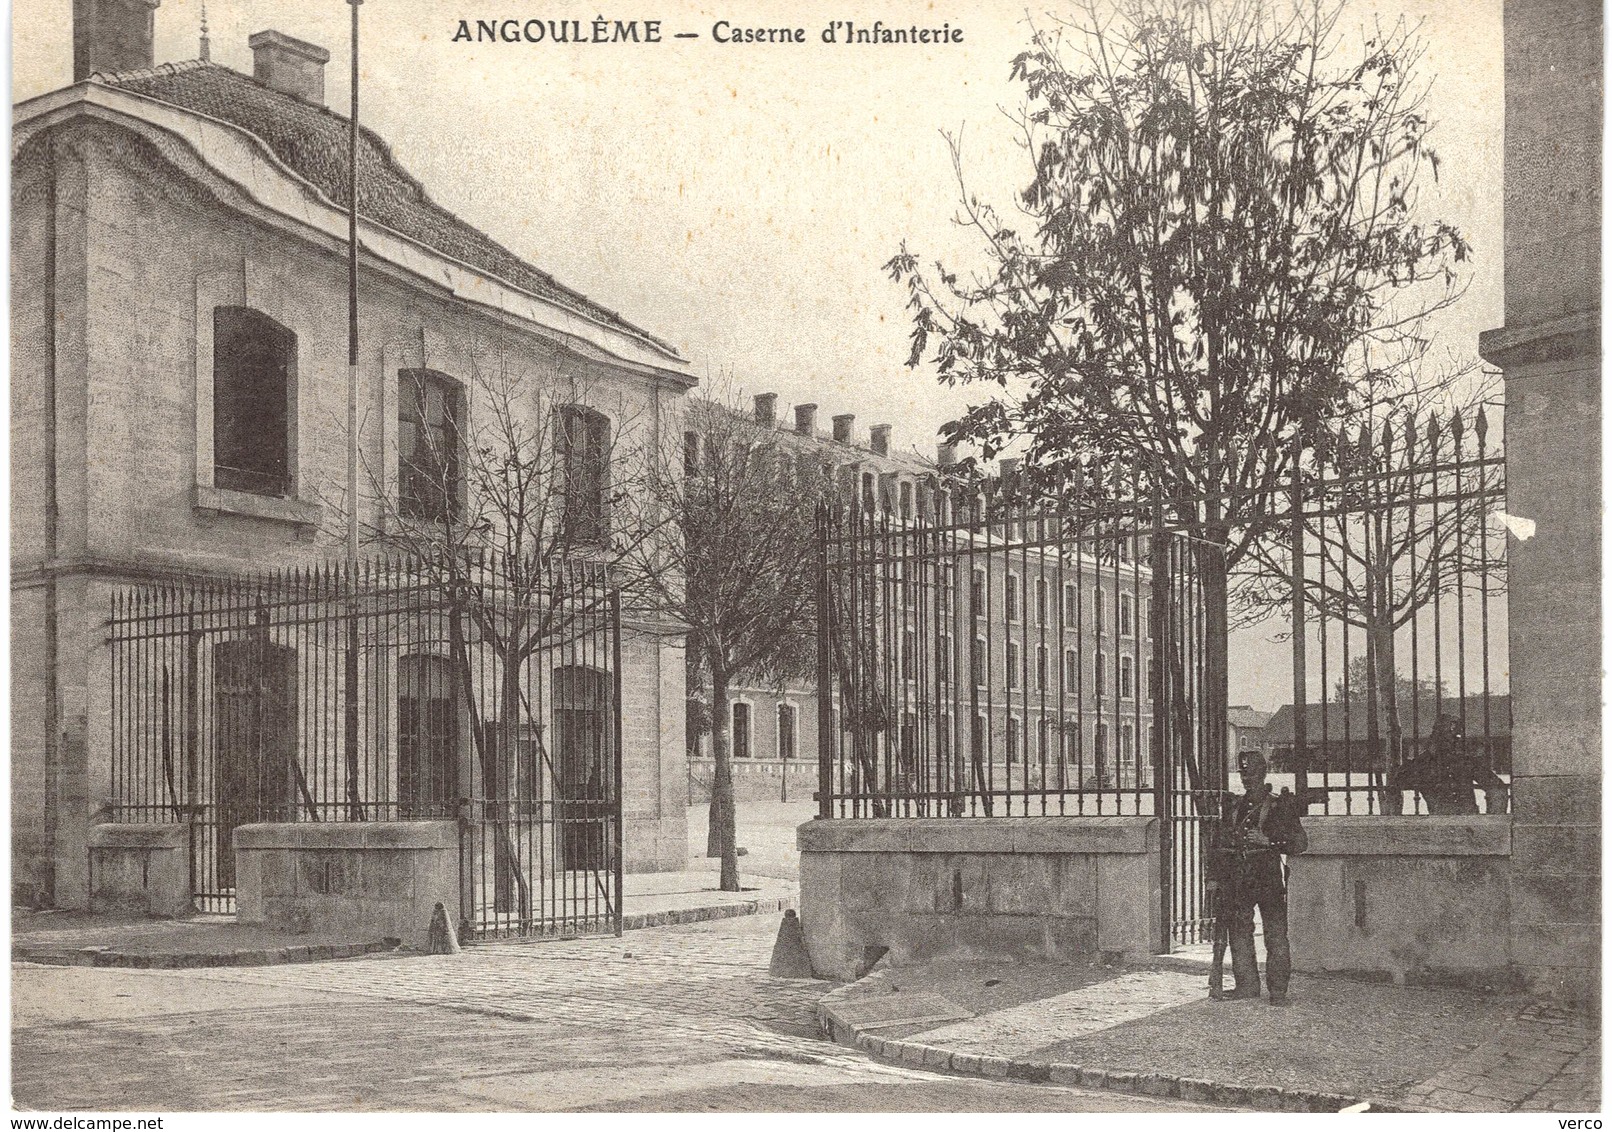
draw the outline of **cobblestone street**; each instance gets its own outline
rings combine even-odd
[[[828,984],[770,978],[766,969],[780,917],[769,915],[631,932],[622,939],[482,944],[457,957],[392,956],[275,967],[158,971],[13,966],[13,1104],[28,1110],[490,1110],[633,1109],[1185,1111],[1195,1106],[1069,1088],[961,1078],[883,1065],[818,1038],[814,1006]]]

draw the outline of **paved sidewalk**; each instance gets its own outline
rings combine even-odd
[[[1514,996],[1295,976],[1290,1006],[1208,1000],[1206,975],[1178,961],[1147,970],[953,960],[879,971],[824,998],[819,1016],[837,1039],[898,1063],[1204,1102],[1293,1111],[1334,1111],[1361,1104],[1389,1111],[1532,1112],[1600,1111],[1600,1022]]]
[[[127,915],[99,915],[74,911],[35,912],[13,908],[11,923],[13,959],[60,965],[178,968],[218,966],[252,966],[345,959],[398,949],[399,941],[336,931],[291,932],[237,923],[232,915],[199,915],[179,920]],[[624,928],[631,930],[777,912],[797,906],[795,881],[762,877],[742,878],[742,892],[721,892],[715,872],[697,869],[682,872],[634,874],[625,876]]]

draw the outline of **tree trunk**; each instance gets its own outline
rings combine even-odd
[[[1403,727],[1397,702],[1398,682],[1394,651],[1394,635],[1392,626],[1379,618],[1371,629],[1374,688],[1386,724],[1387,738],[1385,777],[1387,786],[1380,793],[1379,802],[1381,813],[1403,814],[1404,793],[1398,788],[1399,772],[1404,760]]]
[[[728,675],[712,667],[712,740],[714,767],[708,831],[708,856],[719,856],[721,860],[721,891],[740,891],[737,859],[735,810],[733,794],[730,749],[731,711],[728,698]]]
[[[1227,759],[1228,655],[1229,646],[1228,577],[1223,532],[1211,532],[1208,537],[1222,536],[1217,540],[1196,543],[1196,555],[1204,620],[1204,683],[1201,690],[1205,745],[1202,755],[1201,776],[1203,789],[1223,791],[1229,786],[1229,768]]]

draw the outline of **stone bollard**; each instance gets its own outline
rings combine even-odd
[[[804,979],[815,978],[806,947],[802,925],[795,910],[785,910],[772,955],[769,972],[773,977]]]
[[[457,954],[461,950],[458,935],[449,924],[447,913],[443,904],[439,902],[434,905],[429,931],[429,938],[427,950],[429,954]]]

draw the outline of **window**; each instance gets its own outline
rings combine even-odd
[[[698,434],[692,431],[684,432],[683,453],[684,472],[686,476],[697,476],[699,472],[699,452],[700,444]]]
[[[1080,726],[1078,722],[1070,721],[1064,724],[1062,729],[1063,757],[1065,762],[1079,762],[1082,747]]]
[[[1046,624],[1048,619],[1048,585],[1045,578],[1037,578],[1035,586],[1036,602],[1036,619],[1039,624]]]
[[[971,598],[973,617],[984,617],[986,600],[984,571],[974,570],[971,574]]]
[[[562,521],[562,540],[575,544],[601,544],[608,534],[607,507],[609,450],[609,427],[607,418],[595,411],[581,406],[565,406],[558,410],[557,438],[565,491]]]
[[[1094,689],[1096,696],[1101,697],[1106,693],[1106,657],[1101,651],[1096,654],[1094,673]]]
[[[971,678],[975,686],[984,686],[986,682],[985,675],[985,664],[987,652],[987,644],[984,638],[977,637],[974,641],[974,647],[971,653]]]
[[[214,483],[219,488],[270,496],[288,496],[292,494],[291,454],[294,431],[293,383],[297,336],[264,314],[245,307],[221,306],[214,309],[213,368]]]
[[[903,630],[903,638],[901,658],[902,679],[911,680],[916,679],[916,671],[918,655],[917,631],[910,627]]]
[[[456,383],[445,375],[429,370],[404,370],[399,372],[398,407],[398,506],[406,517],[447,523],[455,517],[459,499],[459,391]]]
[[[1043,645],[1038,645],[1036,654],[1035,687],[1037,691],[1043,691],[1047,688],[1048,674],[1048,649]]]
[[[1077,650],[1070,649],[1065,651],[1064,664],[1065,690],[1067,695],[1075,695],[1080,686],[1080,676]]]
[[[1120,562],[1127,563],[1131,560],[1131,540],[1127,538],[1119,541],[1118,557]]]
[[[1134,636],[1134,610],[1135,600],[1133,595],[1128,593],[1120,594],[1119,627],[1120,634],[1125,637]]]
[[[987,722],[985,716],[976,714],[973,719],[971,730],[971,752],[974,758],[979,759],[983,754]]]
[[[1121,761],[1128,763],[1134,761],[1135,755],[1135,741],[1134,725],[1130,723],[1121,723],[1120,728],[1120,745],[1119,756]]]
[[[1043,718],[1038,725],[1038,757],[1043,765],[1048,761],[1050,745],[1050,722]]]
[[[1148,640],[1154,639],[1153,614],[1153,604],[1151,598],[1144,596],[1141,603],[1142,615],[1142,626]]]
[[[1095,587],[1093,594],[1093,623],[1094,629],[1099,635],[1104,631],[1104,590],[1100,587]]]
[[[1095,728],[1093,756],[1097,786],[1104,787],[1111,785],[1111,774],[1110,753],[1108,749],[1108,724],[1099,721]]]
[[[732,753],[734,758],[749,758],[751,754],[750,704],[737,702],[732,705]]]
[[[1126,655],[1120,657],[1119,666],[1119,694],[1122,699],[1134,699],[1134,662],[1131,656]]]
[[[1146,690],[1146,695],[1148,702],[1152,702],[1155,697],[1155,680],[1154,660],[1150,657],[1145,660]]]
[[[1021,580],[1018,575],[1010,573],[1006,577],[1005,598],[1005,610],[1007,621],[1017,621],[1020,617]]]
[[[1006,687],[1011,690],[1018,687],[1018,681],[1020,662],[1020,647],[1015,641],[1006,643]]]
[[[1073,628],[1077,626],[1078,610],[1078,593],[1076,585],[1071,582],[1063,586],[1063,622],[1066,627]]]
[[[781,703],[778,707],[778,758],[785,760],[797,758],[797,709],[791,705]]]
[[[457,723],[450,663],[446,657],[409,654],[398,659],[398,797],[402,818],[450,817],[458,797]]]
[[[905,521],[912,519],[912,485],[908,482],[901,482],[899,489],[900,501],[899,505],[901,519]]]
[[[943,634],[937,637],[936,658],[936,675],[939,682],[944,683],[950,683],[953,678],[953,671],[951,660],[953,644],[952,637]]]
[[[1015,717],[1010,716],[1006,722],[1006,761],[1010,766],[1018,761],[1019,749],[1020,721]]]

